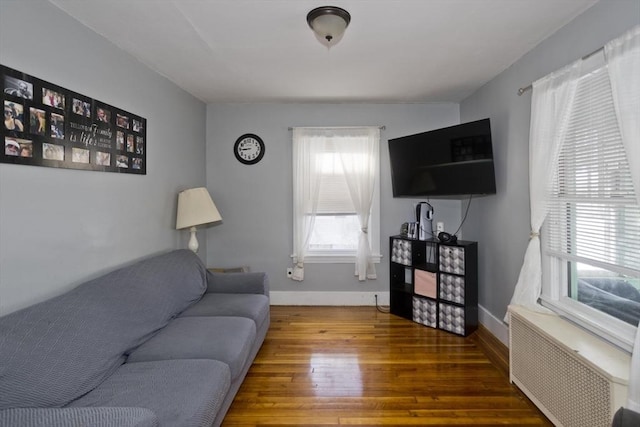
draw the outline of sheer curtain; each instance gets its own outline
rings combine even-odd
[[[636,26],[624,35],[605,45],[605,53],[612,90],[615,111],[617,116],[622,139],[631,171],[636,196],[640,204],[640,26]],[[640,326],[638,326],[632,356],[627,407],[640,413]]]
[[[360,127],[348,128],[293,128],[294,182],[294,266],[292,279],[300,281],[304,280],[304,264],[319,208],[319,201],[323,185],[332,185],[328,183],[322,184],[323,153],[335,153],[339,159],[346,185],[345,196],[350,198],[360,226],[356,256],[355,273],[361,281],[377,278],[372,256],[369,235],[370,218],[377,177],[379,173],[379,145],[380,129],[373,127]],[[350,204],[347,198],[345,203]]]
[[[316,217],[321,174],[318,172],[321,166],[319,153],[323,152],[327,139],[323,136],[317,136],[315,132],[302,128],[293,128],[294,139],[293,152],[294,163],[293,168],[293,190],[295,195],[294,200],[296,204],[294,208],[294,225],[295,251],[293,260],[294,264],[292,279],[298,281],[304,281],[304,261]],[[307,199],[305,192],[304,182],[309,186]]]
[[[529,147],[529,182],[530,188],[531,228],[529,244],[526,250],[524,260],[511,301],[513,305],[523,305],[538,311],[546,311],[537,302],[541,292],[542,274],[540,230],[547,214],[547,200],[562,143],[565,138],[580,73],[581,60],[548,75],[533,83],[532,104]],[[504,320],[508,323],[508,313]]]
[[[361,226],[356,258],[355,273],[360,281],[377,278],[374,264],[371,258],[371,251],[368,231],[370,219],[370,215],[379,165],[379,142],[380,132],[379,128],[355,128],[340,130],[344,139],[335,144],[335,151],[339,153],[345,177],[351,198],[355,208]]]

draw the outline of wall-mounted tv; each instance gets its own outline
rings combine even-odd
[[[393,197],[425,197],[459,198],[468,195],[483,195],[496,193],[490,119],[476,121],[388,140],[393,193]]]

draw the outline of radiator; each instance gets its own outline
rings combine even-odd
[[[556,426],[573,427],[609,427],[616,410],[626,402],[630,358],[628,354],[604,342],[558,316],[536,313],[520,307],[510,306],[509,350],[510,356],[510,379]]]

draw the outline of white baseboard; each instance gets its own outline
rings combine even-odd
[[[389,292],[310,292],[288,291],[270,291],[270,299],[272,305],[290,305],[294,306],[298,305],[309,306],[375,306],[375,294],[378,298],[378,305],[385,306],[389,306]]]
[[[509,332],[508,325],[501,320],[496,317],[483,307],[479,305],[479,322],[497,338],[508,348],[509,344]]]
[[[385,306],[389,306],[389,292],[310,292],[288,291],[270,291],[270,299],[272,305],[310,306],[375,306],[375,294],[378,298],[378,305]],[[483,307],[479,305],[479,322],[486,328],[504,344],[508,347],[508,326]]]

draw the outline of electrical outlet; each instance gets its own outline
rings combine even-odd
[[[444,230],[444,223],[442,222],[437,222],[436,229],[438,233],[443,232]]]
[[[286,270],[286,274],[288,278],[292,278],[293,272],[293,268],[287,268]]]

